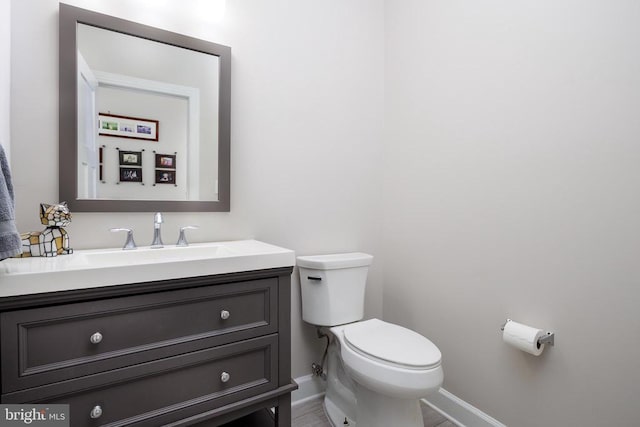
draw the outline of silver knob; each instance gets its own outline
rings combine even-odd
[[[103,412],[101,406],[97,405],[95,406],[94,406],[90,413],[90,416],[93,420],[94,419],[100,418]]]
[[[99,332],[97,332],[92,335],[91,334],[90,340],[92,344],[97,344],[101,342],[103,338],[103,335]]]
[[[226,372],[222,372],[220,379],[224,383],[228,382],[230,379],[230,374]]]
[[[226,310],[222,310],[220,314],[221,319],[225,320],[229,319],[230,315],[230,312]]]

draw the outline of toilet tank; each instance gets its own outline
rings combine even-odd
[[[309,323],[320,326],[336,326],[361,320],[364,315],[364,301],[366,280],[369,266],[373,260],[373,256],[363,253],[345,253],[343,254],[335,254],[297,257],[297,265],[299,269],[302,300],[302,312],[303,320]]]

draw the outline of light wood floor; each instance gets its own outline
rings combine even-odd
[[[332,427],[325,414],[321,399],[311,401],[298,405],[292,407],[292,427]],[[425,427],[457,427],[440,414],[426,405],[422,405],[422,409]]]

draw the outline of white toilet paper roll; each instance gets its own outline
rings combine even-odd
[[[539,356],[544,350],[544,344],[538,346],[538,339],[546,334],[543,330],[535,328],[513,321],[507,321],[504,327],[503,336],[503,341],[521,350],[536,356]]]

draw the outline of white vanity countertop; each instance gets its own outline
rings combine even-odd
[[[80,289],[189,277],[193,277],[291,266],[295,266],[295,253],[291,250],[254,240],[233,241],[191,244],[187,247],[168,246],[158,249],[143,247],[129,251],[113,249],[77,250],[72,254],[48,258],[43,257],[6,259],[0,263],[0,298],[4,297]]]

